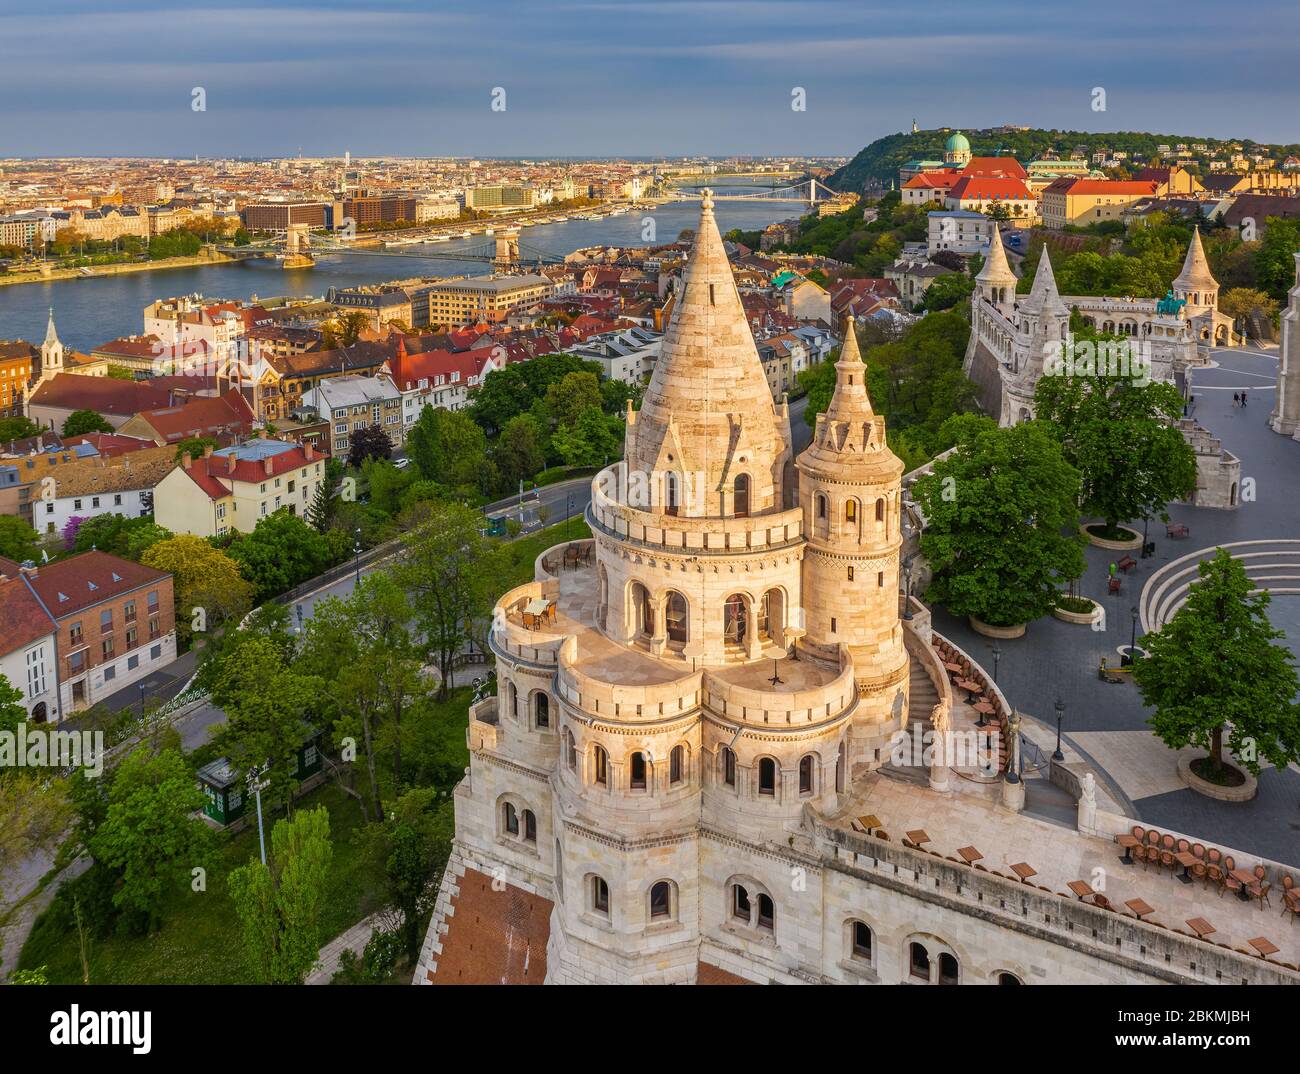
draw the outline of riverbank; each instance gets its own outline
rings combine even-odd
[[[60,268],[43,271],[0,274],[0,286],[6,286],[78,279],[88,279],[154,271],[181,269],[232,263],[239,263],[242,259],[214,251],[197,255],[140,262],[126,262],[77,268]]]

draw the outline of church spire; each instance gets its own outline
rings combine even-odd
[[[55,345],[59,343],[54,318],[52,306],[49,309],[47,329],[44,341],[45,346]]]
[[[870,420],[874,413],[866,388],[866,365],[862,358],[857,339],[854,318],[848,314],[844,321],[844,341],[836,367],[836,384],[825,416],[828,421]]]
[[[1008,263],[1001,237],[1000,228],[993,222],[988,255],[976,278],[978,283],[992,287],[1007,286],[1014,287],[1018,280]]]

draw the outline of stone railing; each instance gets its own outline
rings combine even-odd
[[[558,577],[563,571],[582,567],[594,563],[594,539],[586,538],[567,542],[547,548],[536,558],[534,566],[534,578],[539,581]]]
[[[557,676],[557,692],[566,703],[593,717],[615,720],[651,722],[670,718],[697,708],[701,698],[701,672],[695,671],[668,682],[627,685],[600,680],[580,670],[577,660],[577,638],[570,637],[559,647],[559,668]]]
[[[1117,965],[1169,983],[1300,984],[1300,973],[1287,967],[1088,904],[1069,896],[999,876],[932,852],[910,848],[826,823],[809,810],[804,813],[805,830],[810,826],[825,866],[913,894],[921,900],[946,904],[1013,931],[1035,934]]]
[[[467,742],[468,749],[472,752],[484,749],[495,750],[498,745],[500,731],[498,698],[494,696],[486,698],[470,706],[468,711]]]
[[[558,659],[558,648],[567,635],[553,630],[536,630],[525,627],[522,622],[521,609],[531,599],[558,599],[559,583],[554,578],[526,583],[510,590],[498,600],[493,617],[493,626],[489,637],[490,645],[499,655],[536,664],[555,665]]]
[[[691,555],[723,554],[779,548],[796,543],[802,536],[803,513],[800,508],[768,512],[740,518],[693,517],[684,515],[672,516],[656,511],[644,511],[619,501],[614,494],[619,487],[621,462],[601,472],[595,479],[587,519],[592,528],[618,540],[654,549]]]
[[[713,712],[729,720],[740,722],[752,727],[780,728],[815,725],[837,719],[856,704],[857,692],[851,663],[841,647],[840,652],[840,671],[830,682],[813,689],[789,692],[770,691],[741,686],[706,673],[703,686],[704,703]]]

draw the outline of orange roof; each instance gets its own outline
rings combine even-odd
[[[1033,200],[1033,195],[1021,179],[979,176],[967,176],[958,180],[949,193],[949,198],[956,200],[967,199],[992,200]]]
[[[962,170],[961,175],[965,177],[971,176],[1017,178],[1022,179],[1026,178],[1027,173],[1017,160],[1012,157],[973,157]]]
[[[700,961],[697,968],[697,985],[750,985],[756,983],[740,977],[712,964]]]
[[[452,897],[435,969],[427,974],[432,984],[543,984],[546,975],[551,901],[508,884],[500,891],[494,891],[492,877],[469,867],[459,879],[457,893]]]
[[[949,189],[957,179],[956,175],[950,171],[921,173],[914,176],[904,184],[904,189]]]
[[[1065,178],[1054,181],[1047,189],[1055,193],[1063,193],[1070,196],[1091,195],[1098,196],[1115,195],[1150,196],[1156,192],[1158,185],[1155,181],[1124,180],[1072,179]]]

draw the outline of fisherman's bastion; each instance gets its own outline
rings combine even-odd
[[[551,548],[536,561],[535,580],[500,596],[490,639],[499,688],[469,710],[470,767],[455,792],[456,836],[415,977],[417,983],[906,983],[913,984],[1300,983],[1300,932],[1270,928],[1282,951],[1268,962],[1246,947],[1261,929],[1254,906],[1138,865],[1118,842],[1136,826],[1082,759],[1052,770],[1075,804],[1064,824],[1027,813],[1020,770],[1021,720],[980,660],[935,629],[901,556],[915,525],[905,509],[903,465],[886,444],[884,419],[873,411],[854,331],[846,331],[832,401],[797,458],[787,405],[772,402],[706,191],[683,283],[643,405],[628,415],[626,458],[596,475],[587,520],[594,537]],[[1152,338],[1169,368],[1195,361],[1198,305],[1214,306],[1205,281],[1178,284],[1189,308],[1177,314],[1057,296],[1046,256],[1031,294],[1015,309],[1013,276],[997,243],[980,275],[972,347],[995,359],[1003,422],[1024,419],[1037,343],[1068,320],[1070,308]],[[1208,916],[1217,930],[1203,938],[1183,923]],[[1193,275],[1204,260],[1196,240],[1187,262]]]

